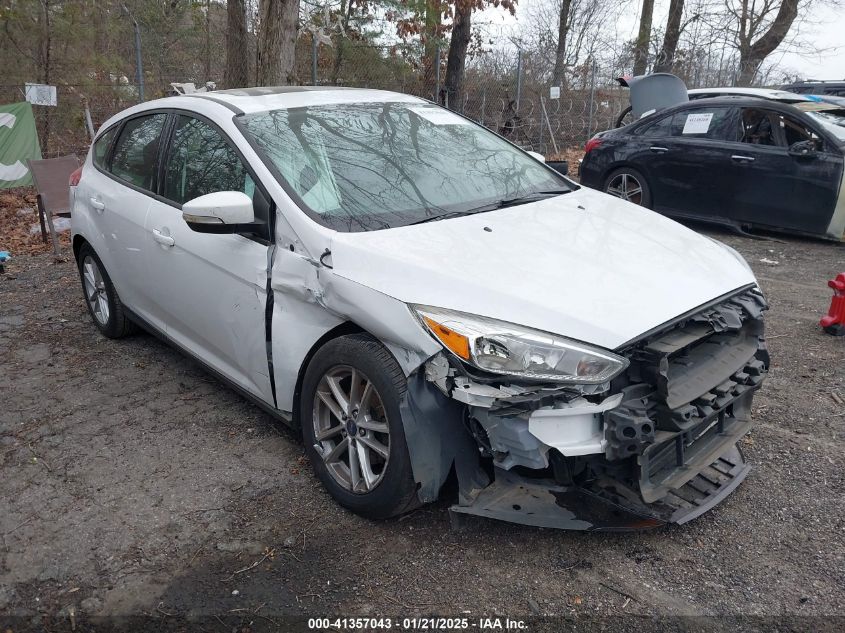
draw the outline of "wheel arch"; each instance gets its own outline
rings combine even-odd
[[[299,419],[302,387],[304,378],[307,368],[316,352],[330,341],[338,338],[352,334],[366,334],[370,336],[373,335],[352,321],[346,321],[328,331],[319,338],[312,346],[306,354],[299,368],[293,394],[293,409],[291,419],[292,425],[296,428],[301,428],[301,420]],[[373,336],[376,341],[379,338]]]
[[[84,244],[91,244],[80,234],[75,234],[72,239],[72,249],[75,260],[78,260],[78,256],[80,250]]]

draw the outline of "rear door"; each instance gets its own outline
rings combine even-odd
[[[94,161],[95,169],[85,175],[86,188],[76,194],[84,196],[83,203],[89,207],[96,233],[94,246],[101,258],[123,302],[134,311],[145,317],[149,314],[150,299],[143,274],[144,266],[143,246],[145,241],[145,222],[153,191],[155,191],[160,139],[167,115],[163,113],[150,113],[128,119],[114,132],[117,136],[112,147],[108,144],[95,145]]]
[[[694,106],[668,115],[642,132],[643,139],[648,141],[634,164],[643,166],[646,178],[652,187],[653,209],[673,215],[713,218],[722,218],[732,195],[730,189],[731,147],[738,137],[738,115],[735,108],[727,106]]]
[[[824,141],[823,136],[803,117],[787,114],[775,109],[758,108],[742,108],[743,135],[736,151],[737,177],[736,202],[738,219],[753,224],[820,234],[826,233],[836,202],[842,171],[842,157],[836,149]],[[799,141],[813,141],[818,151],[810,156],[791,156],[788,148]]]
[[[266,347],[265,316],[269,235],[210,234],[193,232],[182,219],[181,204],[200,196],[218,191],[241,191],[253,197],[257,218],[269,222],[270,206],[266,194],[258,187],[254,176],[233,144],[218,127],[202,117],[179,113],[174,115],[161,176],[160,197],[151,203],[145,226],[145,267],[149,284],[155,295],[155,320],[162,322],[169,337],[246,390],[272,404]]]

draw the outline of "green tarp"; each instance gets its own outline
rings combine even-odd
[[[41,155],[34,117],[31,104],[26,102],[7,105],[0,105],[0,189],[31,185],[32,181],[31,174],[26,163],[27,159],[40,159]]]

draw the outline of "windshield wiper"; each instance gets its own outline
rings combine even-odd
[[[478,213],[488,212],[509,207],[532,202],[551,196],[559,195],[571,192],[571,189],[559,189],[555,190],[539,191],[517,197],[499,200],[466,210],[460,211],[453,211],[424,218],[424,219],[410,223],[409,225],[415,225],[443,219],[448,219],[470,215]]]
[[[420,224],[429,222],[437,220],[454,218],[472,214],[474,212],[471,210],[469,211],[453,211],[427,217],[420,220],[409,223],[407,226]]]

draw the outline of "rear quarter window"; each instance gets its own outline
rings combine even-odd
[[[155,178],[158,162],[158,152],[160,137],[167,115],[162,113],[133,118],[125,123],[115,144],[111,161],[111,173],[122,180],[128,183],[147,190],[152,191],[155,185]]]
[[[93,161],[96,166],[102,169],[106,169],[105,162],[108,151],[116,132],[117,127],[112,127],[98,138],[94,143],[93,154]]]

